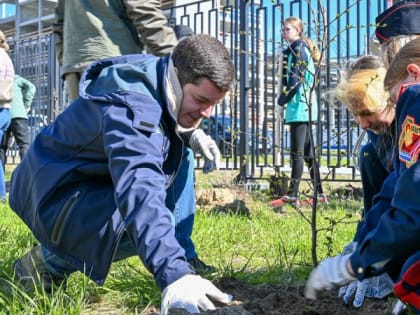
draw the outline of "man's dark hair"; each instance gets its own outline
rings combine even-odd
[[[201,34],[187,37],[181,41],[175,48],[172,55],[172,59],[178,70],[178,76],[182,86],[188,83],[198,84],[201,78],[206,78],[212,82],[223,92],[229,91],[232,87],[234,79],[234,68],[229,53],[222,43],[215,38],[209,35]]]

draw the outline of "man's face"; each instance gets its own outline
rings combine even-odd
[[[190,128],[198,126],[202,118],[209,118],[215,104],[220,103],[226,93],[220,91],[214,83],[207,79],[204,78],[199,80],[198,84],[194,84],[188,83],[183,86],[183,95],[182,102],[177,121],[180,126],[186,128]]]

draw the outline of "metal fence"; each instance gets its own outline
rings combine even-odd
[[[34,138],[41,128],[45,126],[53,120],[61,110],[60,102],[61,96],[61,82],[59,74],[59,67],[55,57],[53,37],[50,33],[23,38],[10,43],[11,49],[11,55],[14,62],[15,72],[26,78],[36,86],[37,90],[35,97],[28,115],[31,141]],[[12,143],[7,154],[7,163],[14,164],[19,163],[19,157],[16,145]]]
[[[307,35],[319,44],[325,33],[327,46],[322,47],[324,58],[321,65],[317,93],[319,104],[319,120],[312,128],[319,158],[323,169],[327,170],[328,176],[324,176],[323,180],[340,180],[339,171],[346,170],[350,176],[345,180],[358,180],[352,157],[352,151],[361,132],[346,109],[327,97],[337,82],[340,68],[348,61],[369,52],[369,38],[374,30],[374,18],[386,8],[389,1],[356,0],[336,1],[324,0],[319,2],[314,0],[291,1],[222,1],[208,0],[179,4],[166,11],[170,25],[181,24],[189,25],[196,33],[208,33],[218,38],[230,51],[236,70],[236,87],[215,109],[211,119],[203,121],[202,127],[218,142],[224,156],[223,168],[238,171],[238,178],[245,181],[268,177],[275,171],[287,169],[289,160],[289,127],[283,124],[281,115],[276,114],[275,106],[278,93],[279,68],[278,57],[284,43],[281,37],[281,21],[288,16],[299,16],[304,23]],[[31,136],[35,135],[41,126],[53,120],[62,109],[65,101],[54,50],[54,41],[51,33],[17,40],[12,44],[12,54],[17,72],[33,82],[38,90],[30,116]],[[12,149],[10,163],[18,162]],[[202,159],[197,156],[197,168],[202,167]]]

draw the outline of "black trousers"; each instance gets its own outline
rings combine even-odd
[[[28,119],[24,118],[13,118],[9,127],[4,135],[3,139],[1,140],[0,153],[0,159],[4,167],[6,160],[6,153],[12,139],[12,135],[15,139],[16,143],[18,147],[20,159],[22,159],[26,152],[28,148],[30,143],[29,134]]]
[[[298,196],[300,182],[303,174],[304,162],[307,166],[313,183],[316,176],[319,180],[317,187],[317,193],[321,194],[323,193],[318,164],[313,155],[313,144],[310,140],[310,130],[308,122],[297,122],[295,123],[290,123],[290,127],[291,145],[290,149],[291,167],[291,179],[288,194],[289,196],[294,197]]]

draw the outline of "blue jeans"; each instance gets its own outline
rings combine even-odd
[[[180,168],[174,181],[167,191],[166,205],[173,215],[173,223],[175,227],[175,234],[176,238],[185,251],[187,260],[198,257],[191,236],[194,222],[195,202],[194,179],[194,155],[191,149],[185,148]],[[51,252],[46,248],[42,246],[42,254],[48,270],[54,274],[63,275],[68,275],[78,270],[65,260],[60,258]],[[115,256],[114,261],[120,260],[137,255],[137,251],[129,239],[128,235],[124,234],[120,242]]]
[[[9,109],[1,108],[0,109],[0,142],[2,141],[6,131],[10,124],[11,120],[10,112]],[[5,199],[6,197],[6,187],[4,169],[2,163],[0,163],[0,199]]]
[[[181,166],[174,181],[167,191],[166,204],[167,208],[170,209],[174,217],[175,235],[177,240],[184,249],[187,260],[197,258],[198,255],[196,251],[191,237],[193,229],[195,209],[195,194],[194,185],[195,181],[194,176],[194,163],[195,163],[193,151],[189,148],[185,148],[183,154]]]

